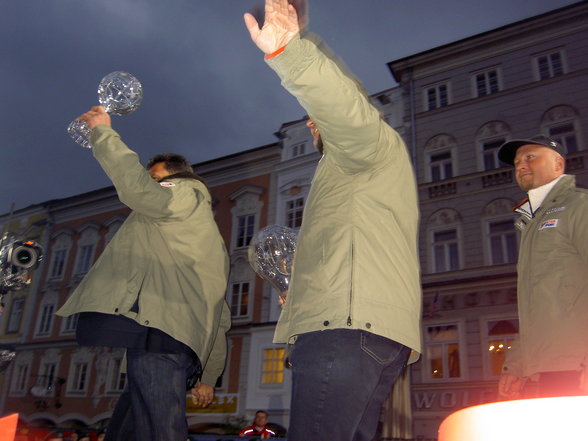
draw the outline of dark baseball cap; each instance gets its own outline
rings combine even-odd
[[[498,158],[503,162],[507,164],[514,165],[514,160],[516,155],[516,151],[521,147],[527,145],[540,145],[552,149],[565,158],[565,149],[561,144],[544,135],[538,135],[528,139],[516,139],[508,141],[501,146],[498,152]]]

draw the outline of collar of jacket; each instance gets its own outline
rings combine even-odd
[[[186,172],[180,172],[172,174],[167,176],[158,182],[165,182],[174,179],[192,179],[201,182],[208,190],[208,186],[204,180],[204,179],[197,175],[197,174],[185,171]]]
[[[534,218],[538,214],[545,210],[546,207],[556,204],[559,198],[575,187],[576,183],[576,179],[574,175],[564,175],[560,180],[546,196],[541,206],[534,212],[532,212],[528,197],[523,200],[513,208],[513,211],[521,215],[525,218],[530,219]]]

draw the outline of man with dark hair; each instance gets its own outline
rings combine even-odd
[[[519,320],[519,336],[507,353],[499,386],[499,396],[508,399],[535,396],[583,395],[588,393],[588,277],[588,190],[575,187],[575,176],[565,174],[565,151],[562,145],[546,136],[541,135],[530,139],[515,139],[502,145],[498,154],[500,160],[515,167],[514,174],[519,187],[529,195],[514,209],[521,216],[515,224],[521,232],[520,248],[517,269],[517,289]]]
[[[269,427],[268,422],[268,415],[266,411],[262,410],[258,410],[255,415],[252,425],[246,427],[242,429],[239,433],[239,437],[258,437],[261,439],[267,439],[271,437],[275,437],[276,433]]]
[[[78,118],[88,124],[93,154],[112,181],[121,201],[133,210],[125,222],[58,314],[65,317],[78,313],[77,339],[80,345],[122,347],[126,348],[127,385],[117,404],[109,424],[106,437],[108,441],[175,441],[187,439],[188,430],[185,415],[185,397],[187,388],[191,388],[196,406],[208,406],[213,400],[214,386],[224,367],[226,355],[226,333],[230,326],[230,314],[225,298],[228,269],[228,255],[212,214],[210,193],[193,171],[187,160],[178,154],[160,155],[150,161],[147,172],[140,164],[138,156],[125,145],[110,125],[110,116],[99,105]]]
[[[288,294],[275,331],[274,342],[291,344],[292,389],[288,441],[372,441],[376,433],[382,406],[407,363],[417,361],[420,350],[421,293],[417,250],[418,212],[416,181],[408,152],[401,136],[385,122],[359,83],[316,38],[304,33],[304,7],[298,10],[287,0],[266,0],[263,26],[250,14],[245,15],[245,23],[253,41],[265,55],[266,62],[279,76],[284,87],[297,98],[310,116],[308,124],[316,147],[322,152],[305,206]]]

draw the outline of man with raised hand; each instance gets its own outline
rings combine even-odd
[[[323,155],[318,165],[303,216],[290,288],[275,333],[274,342],[293,344],[289,360],[292,366],[293,384],[288,441],[370,441],[376,433],[381,407],[407,363],[416,360],[421,349],[420,336],[421,295],[417,252],[418,210],[415,178],[406,147],[400,136],[383,119],[359,83],[316,38],[300,34],[307,21],[305,12],[298,16],[297,7],[307,5],[299,2],[296,8],[286,0],[265,0],[265,21],[261,29],[253,14],[245,14],[245,22],[254,43],[264,52],[267,63],[280,77],[283,85],[301,104],[309,114],[309,126],[315,145]]]
[[[210,192],[183,156],[175,154],[158,155],[150,160],[146,169],[141,166],[138,155],[127,147],[111,126],[110,117],[103,107],[97,106],[77,118],[88,123],[93,155],[111,180],[121,201],[133,210],[74,292],[57,314],[64,317],[79,314],[76,335],[79,344],[88,346],[126,347],[127,384],[114,410],[106,436],[106,441],[185,441],[189,432],[186,419],[186,390],[190,388],[196,405],[204,407],[212,403],[215,384],[224,367],[226,356],[226,333],[230,326],[230,314],[225,298],[229,262],[224,243],[213,217]],[[201,381],[194,384],[201,371]]]

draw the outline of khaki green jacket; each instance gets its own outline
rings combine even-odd
[[[588,190],[575,188],[575,177],[567,174],[554,186],[532,218],[524,214],[516,224],[522,232],[517,270],[518,274],[517,290],[519,318],[519,337],[507,355],[502,371],[522,377],[529,377],[536,373],[567,370],[584,370],[588,362]]]
[[[98,126],[90,133],[93,154],[112,181],[122,202],[133,210],[101,255],[69,299],[56,314],[64,316],[87,311],[124,315],[143,325],[159,329],[192,348],[201,360],[204,371],[202,382],[213,386],[223,370],[226,356],[226,333],[230,326],[230,314],[225,298],[229,262],[223,241],[212,215],[210,194],[204,184],[194,179],[173,179],[168,182],[157,183],[140,164],[138,156],[125,145],[115,131],[106,126]],[[139,314],[129,311],[139,297]]]
[[[324,154],[318,165],[305,207],[288,298],[277,325],[274,342],[293,342],[297,334],[338,328],[364,330],[399,342],[413,349],[411,361],[416,359],[421,350],[420,326],[421,298],[419,263],[417,255],[418,209],[415,179],[407,150],[400,136],[386,123],[355,80],[345,72],[335,60],[307,38],[296,38],[287,45],[285,52],[267,62],[281,77],[283,86],[296,97],[318,127],[324,144]]]

